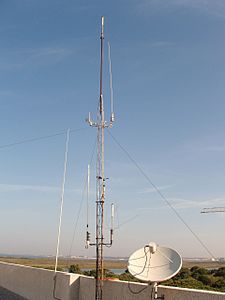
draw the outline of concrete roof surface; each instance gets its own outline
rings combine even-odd
[[[3,300],[28,300],[24,298],[4,288],[0,287],[0,299]]]

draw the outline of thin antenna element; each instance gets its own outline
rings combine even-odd
[[[86,120],[89,124],[89,125],[97,128],[97,158],[96,179],[97,177],[96,186],[96,232],[95,243],[90,243],[90,246],[95,246],[96,250],[96,271],[95,300],[102,300],[103,296],[103,273],[104,269],[103,264],[103,250],[104,246],[110,247],[112,244],[112,239],[113,231],[111,228],[110,235],[110,241],[107,243],[104,242],[104,205],[105,201],[106,179],[105,175],[104,154],[104,132],[105,128],[111,127],[114,120],[114,115],[112,111],[111,113],[110,122],[105,121],[104,105],[103,96],[103,69],[104,31],[104,17],[102,17],[101,20],[100,53],[100,88],[99,103],[98,108],[97,121],[92,121],[90,114]]]
[[[59,221],[58,233],[57,244],[56,252],[55,265],[55,269],[54,271],[56,274],[57,270],[58,263],[59,249],[60,242],[61,228],[62,219],[63,207],[64,199],[65,185],[67,168],[68,152],[69,141],[70,133],[70,129],[67,130],[66,142],[65,151],[64,168],[62,184],[61,202],[60,212]]]
[[[88,164],[87,180],[87,224],[89,224],[89,201],[90,185],[90,165]]]
[[[110,243],[112,246],[113,241],[114,227],[114,205],[112,202],[111,207],[111,222],[110,237]]]
[[[112,70],[111,55],[110,44],[108,41],[108,58],[109,68],[110,84],[110,97],[111,111],[111,115],[110,122],[113,123],[115,119],[114,110],[114,102],[113,87],[112,74]]]
[[[90,240],[89,225],[89,201],[90,185],[90,165],[88,164],[87,181],[87,220],[86,237],[86,243],[85,247],[87,250],[90,244]]]

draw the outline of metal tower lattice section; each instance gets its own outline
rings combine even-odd
[[[115,113],[111,112],[110,122],[106,122],[104,112],[103,89],[103,63],[104,41],[104,17],[102,17],[101,22],[100,51],[100,92],[98,109],[97,122],[92,121],[89,112],[89,116],[87,120],[90,126],[93,126],[97,128],[97,155],[96,178],[97,181],[96,184],[96,232],[95,243],[89,243],[90,239],[90,235],[87,231],[87,241],[89,245],[96,247],[96,277],[95,300],[102,300],[103,276],[103,250],[104,246],[111,246],[113,238],[113,230],[111,227],[110,234],[110,242],[105,244],[104,239],[104,214],[105,192],[105,188],[106,182],[104,164],[104,131],[106,127],[111,127],[114,120],[114,114]]]

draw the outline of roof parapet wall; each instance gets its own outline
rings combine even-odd
[[[54,271],[43,269],[1,262],[0,263],[0,286],[1,286],[21,296],[30,300],[55,300],[53,296],[54,282]],[[95,285],[94,278],[76,274],[72,274],[61,272],[57,272],[55,294],[56,297],[61,300],[94,300],[94,289]],[[128,300],[149,300],[150,298],[152,286],[150,286],[139,294],[132,293],[131,290],[137,292],[143,288],[143,284],[139,283],[130,283],[122,281],[106,280],[103,286],[103,300],[115,300],[119,299]],[[190,289],[172,287],[158,286],[158,296],[164,295],[166,300],[200,300],[225,300],[225,293],[214,292]]]

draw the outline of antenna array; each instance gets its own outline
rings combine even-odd
[[[100,91],[98,113],[97,117],[97,121],[92,121],[90,114],[86,120],[90,126],[97,128],[97,164],[96,177],[97,181],[96,183],[97,187],[96,200],[96,243],[90,243],[90,235],[87,225],[86,240],[86,249],[89,245],[96,247],[96,277],[95,300],[102,300],[103,269],[103,247],[106,246],[111,247],[113,240],[113,227],[110,228],[110,241],[107,243],[104,242],[104,207],[105,199],[106,179],[105,175],[104,158],[104,132],[105,128],[112,127],[114,121],[114,117],[113,106],[112,88],[111,89],[111,114],[109,122],[105,121],[104,107],[103,94],[103,67],[104,33],[104,17],[102,17],[101,20],[100,53]],[[111,223],[111,227],[113,224],[114,211],[114,207],[112,204]],[[112,77],[110,74],[110,87],[112,87],[112,81]],[[110,71],[111,69],[111,59],[110,61]]]

